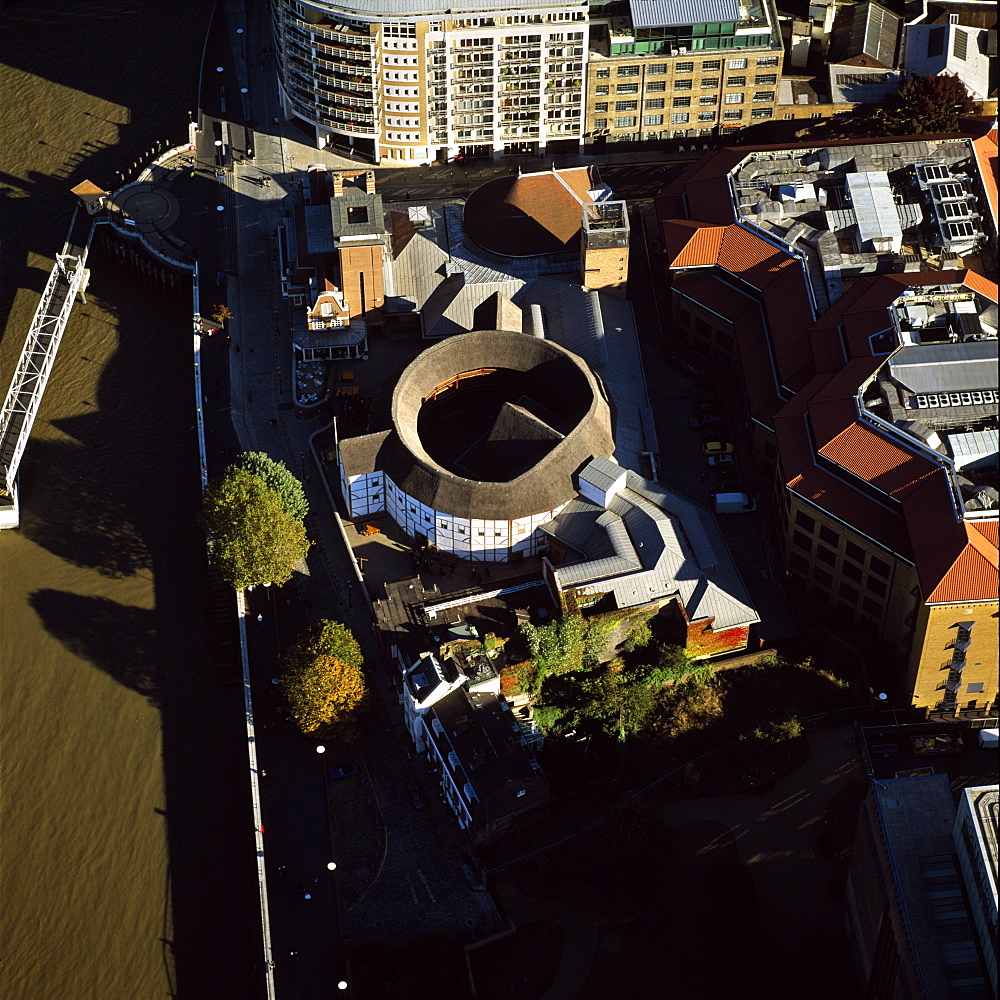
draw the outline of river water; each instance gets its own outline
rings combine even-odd
[[[0,532],[0,996],[17,1000],[254,996],[246,979],[254,961],[252,896],[234,858],[252,822],[231,778],[240,768],[239,693],[219,683],[205,642],[207,595],[203,538],[192,523],[198,492],[191,358],[190,297],[163,295],[95,249],[88,303],[75,307],[20,469],[21,529]],[[199,60],[212,5],[208,3],[19,0],[0,9],[0,235],[3,251],[0,275],[0,390],[5,393],[43,285],[67,231],[74,201],[68,189],[86,177],[108,189],[159,141],[182,142],[196,99]]]

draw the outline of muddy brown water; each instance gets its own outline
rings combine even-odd
[[[203,539],[191,520],[198,494],[190,331],[190,298],[164,295],[96,249],[88,304],[75,307],[20,469],[21,528],[0,534],[0,995],[16,1000],[59,998],[253,997],[254,908],[242,851],[252,821],[242,790],[239,691],[220,684],[206,642],[207,591]],[[66,234],[73,206],[69,188],[86,177],[107,188],[160,140],[182,141],[196,98],[198,66],[212,4],[22,0],[0,8],[0,330],[0,388],[5,394],[44,282]]]

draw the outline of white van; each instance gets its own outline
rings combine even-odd
[[[714,510],[716,514],[731,513],[747,513],[755,511],[757,506],[756,501],[745,493],[732,492],[714,494],[712,498],[714,503]]]
[[[978,738],[979,746],[982,748],[997,749],[1000,738],[1000,731],[996,728],[984,728],[979,731]]]

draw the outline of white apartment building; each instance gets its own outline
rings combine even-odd
[[[584,130],[583,86],[588,50],[588,9],[586,1],[557,5],[548,0],[519,0],[507,7],[480,0],[446,3],[441,0],[353,0],[341,3],[324,0],[272,0],[278,80],[285,114],[313,125],[317,146],[356,150],[364,158],[421,164],[443,156],[541,152],[557,141],[563,150],[580,146]]]

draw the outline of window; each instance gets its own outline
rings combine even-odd
[[[620,95],[623,94],[637,94],[639,87],[638,83],[629,83],[627,84],[618,84],[616,88],[616,93]]]
[[[707,112],[698,112],[698,121],[715,121],[716,113],[712,111]]]
[[[792,552],[789,557],[789,562],[791,567],[805,577],[808,572],[809,565],[808,561],[798,553]]]
[[[968,684],[967,689],[967,693],[982,693],[984,690],[984,683],[980,682],[976,682]]]
[[[882,610],[882,605],[878,602],[868,597],[862,597],[862,607],[865,612],[873,617],[877,618],[881,616]]]
[[[595,130],[602,130],[607,129],[608,125],[608,118],[596,118],[593,122],[593,126]]]
[[[594,104],[594,112],[607,112],[609,109],[609,104],[606,102],[602,102]]]
[[[757,74],[754,79],[754,84],[757,86],[772,86],[776,84],[777,80],[776,74]]]
[[[741,119],[743,114],[742,110],[726,110],[724,113],[724,119],[728,120],[732,120]]]
[[[769,103],[774,101],[775,93],[774,91],[755,91],[752,96],[752,100],[758,103],[765,102]]]
[[[748,60],[745,58],[736,58],[728,60],[728,70],[743,70],[747,68],[748,64]]]
[[[886,585],[870,576],[869,576],[866,583],[867,589],[881,597],[885,596],[887,590]]]
[[[652,64],[647,67],[647,74],[652,75],[661,75],[666,74],[667,70],[666,64]]]
[[[634,115],[630,117],[619,117],[615,118],[615,128],[635,128],[637,119]]]
[[[800,531],[794,531],[792,540],[794,545],[810,553],[812,549],[812,540]]]
[[[831,574],[819,568],[813,568],[813,578],[816,583],[828,589],[832,586],[833,578]]]
[[[856,589],[843,582],[838,587],[840,596],[845,598],[852,603],[856,604],[860,595]]]
[[[870,562],[870,569],[881,576],[886,578],[889,576],[890,566],[883,561],[873,556]]]
[[[842,567],[843,575],[857,582],[861,582],[863,575],[860,568],[850,563],[845,562]]]
[[[726,87],[741,87],[746,86],[746,76],[732,76],[727,78],[726,83]]]
[[[836,564],[836,557],[834,552],[822,545],[817,545],[816,555],[819,560],[831,566]]]
[[[686,113],[675,113],[671,115],[671,124],[681,124],[688,123],[690,115]]]
[[[702,71],[713,71],[721,69],[721,60],[707,60],[702,63]]]
[[[720,82],[720,78],[716,77],[703,77],[700,83],[701,89],[718,89]]]
[[[709,96],[699,96],[699,105],[705,106],[710,105],[716,105],[718,102],[718,95],[713,95]]]
[[[821,119],[824,115],[820,112],[815,112],[810,114],[810,118],[813,119]]]
[[[744,101],[744,94],[740,93],[727,93],[725,96],[725,104],[742,104]]]
[[[630,77],[639,76],[640,72],[640,67],[637,65],[633,65],[629,66],[617,66],[617,75],[620,77]]]
[[[598,68],[595,73],[595,78],[600,79],[606,79],[610,78],[610,68]]]
[[[595,92],[597,96],[606,96],[610,94],[610,85],[599,85],[595,88]]]
[[[665,117],[661,114],[659,115],[646,115],[643,119],[643,124],[645,127],[658,126],[662,126]]]
[[[821,540],[832,546],[836,547],[839,542],[839,535],[826,525],[821,525],[820,528],[819,533]]]
[[[646,93],[663,92],[666,90],[666,81],[652,81],[647,83],[646,88]]]
[[[693,73],[694,69],[694,62],[680,62],[675,64],[675,72],[679,74]]]
[[[693,80],[689,79],[683,79],[674,81],[674,90],[691,90],[693,87]]]
[[[663,98],[646,100],[645,107],[648,110],[654,110],[663,109],[665,106],[665,101]]]
[[[783,120],[793,120],[795,116],[791,113],[786,113],[782,115]]]
[[[801,511],[796,511],[795,521],[796,525],[805,529],[811,533],[815,531],[816,524],[814,519]]]
[[[769,57],[759,57],[756,63],[757,67],[778,67],[778,56],[771,56]]]
[[[678,108],[689,107],[691,104],[691,97],[675,97],[672,103],[673,107]]]
[[[959,59],[965,61],[967,57],[968,36],[966,32],[956,27],[954,32],[953,43],[953,55]]]
[[[633,111],[638,110],[638,101],[630,101],[620,101],[616,102],[615,107],[616,112]]]
[[[863,565],[865,561],[865,553],[863,549],[853,542],[847,541],[845,547],[846,555]]]

